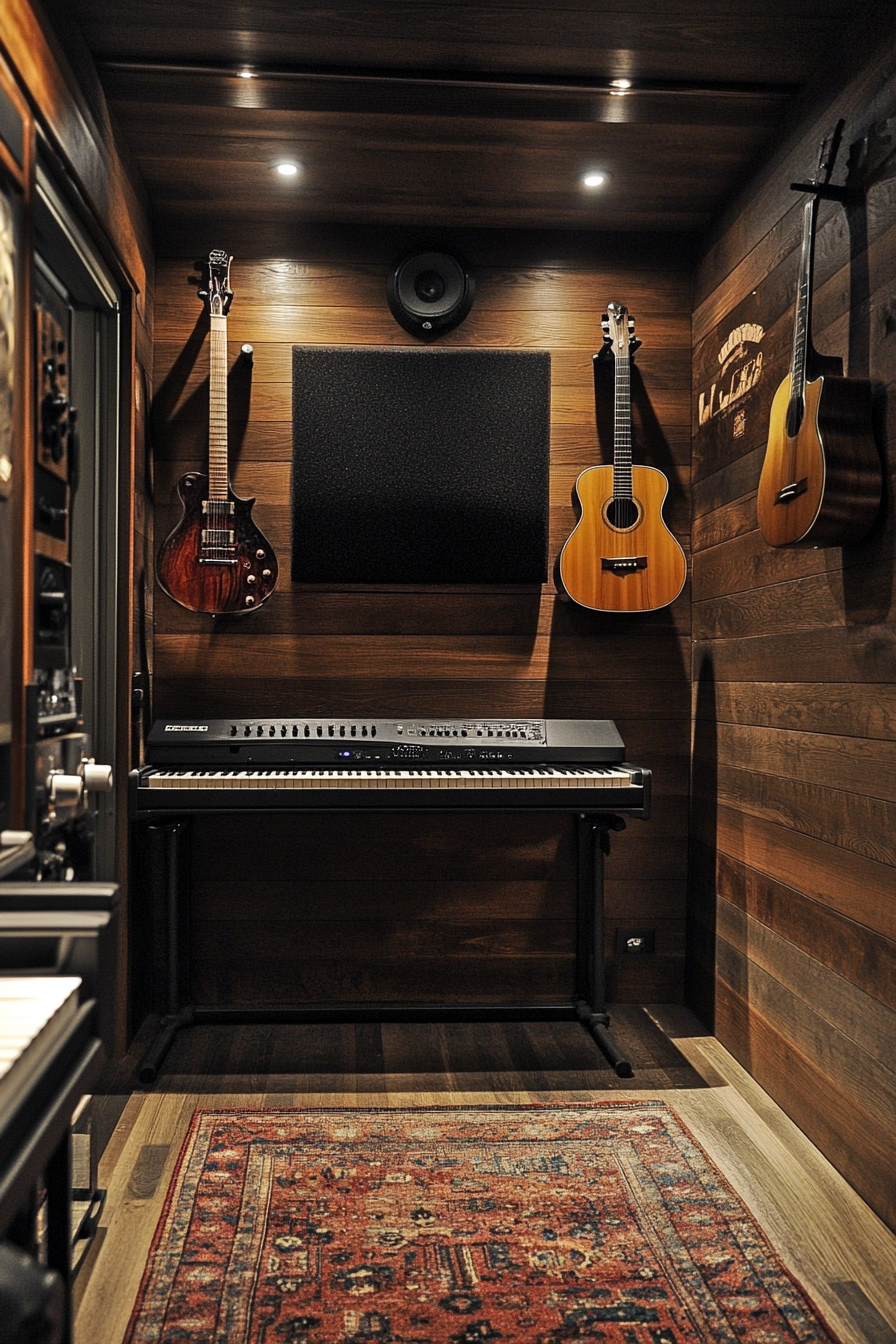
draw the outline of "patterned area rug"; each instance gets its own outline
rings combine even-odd
[[[488,1341],[552,1344],[581,1340],[621,1344],[674,1344],[678,1341],[726,1341],[730,1344],[825,1343],[833,1338],[728,1184],[662,1102],[613,1102],[579,1106],[327,1110],[197,1111],[175,1172],[125,1344],[483,1344]]]

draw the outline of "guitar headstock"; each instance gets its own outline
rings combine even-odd
[[[208,274],[207,288],[198,290],[199,298],[208,302],[211,316],[225,316],[229,311],[234,294],[230,286],[230,268],[232,259],[224,250],[211,250],[207,264]]]
[[[607,312],[600,321],[604,337],[605,349],[611,349],[615,357],[627,352],[630,358],[643,343],[635,335],[635,320],[627,311],[624,305],[609,302]]]

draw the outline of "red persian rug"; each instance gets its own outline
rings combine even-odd
[[[667,1106],[659,1101],[583,1105],[340,1110],[197,1111],[179,1160],[126,1337],[127,1344],[479,1344],[495,1341],[553,1344],[582,1340],[621,1344],[675,1344],[679,1341],[725,1341],[729,1344],[827,1344],[832,1336],[733,1191]]]

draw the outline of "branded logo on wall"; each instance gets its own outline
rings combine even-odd
[[[701,393],[698,402],[698,424],[702,425],[718,416],[723,416],[734,410],[737,405],[759,382],[762,374],[763,356],[761,349],[757,349],[765,334],[763,327],[755,323],[744,323],[731,331],[718,352],[717,360],[721,367],[718,380],[713,382],[708,393]],[[743,432],[743,414],[739,418],[739,437]]]

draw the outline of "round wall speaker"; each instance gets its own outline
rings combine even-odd
[[[397,322],[408,332],[422,339],[431,339],[456,327],[465,319],[471,309],[475,292],[475,282],[463,261],[455,255],[445,252],[430,251],[406,256],[395,264],[387,279],[387,296],[390,309]]]

